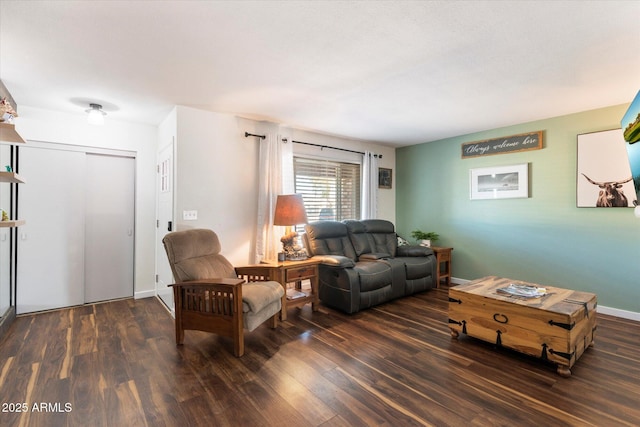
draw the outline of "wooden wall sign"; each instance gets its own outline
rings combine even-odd
[[[534,132],[503,137],[493,139],[462,144],[462,159],[466,158],[509,153],[524,151],[542,149],[543,131]]]

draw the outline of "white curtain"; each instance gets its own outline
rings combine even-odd
[[[366,151],[363,156],[363,180],[361,201],[362,209],[362,219],[375,219],[377,216],[377,202],[378,180],[378,157],[373,153]]]
[[[282,227],[273,227],[273,220],[276,201],[279,194],[291,194],[293,190],[293,157],[291,143],[285,140],[279,135],[267,134],[265,140],[261,140],[259,150],[259,175],[258,210],[255,239],[256,243],[253,262],[258,263],[263,260],[277,260],[277,254],[282,248],[280,238],[283,233]]]

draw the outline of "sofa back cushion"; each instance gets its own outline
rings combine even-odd
[[[338,255],[345,256],[355,261],[356,255],[347,231],[347,227],[344,223],[336,221],[317,221],[305,225],[307,250],[311,256],[322,255]]]
[[[357,256],[359,257],[364,254],[374,253],[377,254],[386,254],[390,257],[395,257],[397,248],[397,238],[393,223],[385,220],[375,219],[368,219],[359,221],[351,220],[345,221],[349,234],[352,243]]]

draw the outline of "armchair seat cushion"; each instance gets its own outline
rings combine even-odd
[[[279,283],[274,281],[269,281],[265,282],[251,282],[243,284],[242,289],[243,311],[245,313],[252,312],[256,314],[275,301],[281,299],[284,294],[283,286]]]

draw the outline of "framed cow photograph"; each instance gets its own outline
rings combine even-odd
[[[635,192],[624,139],[622,129],[615,129],[606,131],[581,134],[577,135],[577,172],[576,191],[578,207],[634,207]]]

